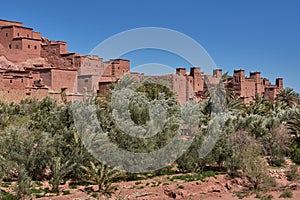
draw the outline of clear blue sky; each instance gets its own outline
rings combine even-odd
[[[68,42],[69,51],[87,54],[99,43],[112,35],[129,29],[148,26],[169,28],[183,33],[193,38],[205,48],[220,68],[231,73],[233,69],[245,69],[247,74],[251,71],[261,71],[263,76],[268,77],[273,83],[275,78],[279,76],[284,78],[285,86],[291,87],[300,93],[300,1],[293,0],[250,0],[246,1],[238,0],[234,1],[210,0],[205,1],[197,0],[180,1],[172,0],[152,0],[148,1],[140,0],[99,1],[101,0],[69,1],[45,0],[15,1],[1,1],[0,18],[10,20],[23,21],[26,26],[33,27],[36,31],[40,31],[44,36],[52,40],[63,40]],[[155,62],[154,56],[157,60],[160,55],[150,56],[143,53],[133,55],[127,55],[132,62],[133,67],[146,62]],[[181,66],[185,63],[171,58],[167,64],[175,67]]]

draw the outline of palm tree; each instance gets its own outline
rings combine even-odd
[[[111,169],[105,165],[100,163],[101,164],[96,164],[92,162],[90,162],[90,166],[82,166],[80,167],[86,171],[88,175],[88,179],[87,181],[97,185],[98,187],[98,191],[102,194],[110,195],[111,193],[115,188],[115,186],[112,186],[113,180],[122,176],[124,174],[123,173],[115,169]]]
[[[263,96],[257,96],[255,100],[255,102],[253,102],[247,107],[247,111],[245,111],[249,114],[253,114],[264,115],[270,113],[272,109],[272,103],[267,99]]]
[[[300,142],[300,108],[299,106],[294,109],[296,109],[294,115],[290,117],[290,120],[288,121],[288,125],[291,130],[292,134],[294,134],[296,138],[296,140],[299,140]]]
[[[276,101],[280,101],[284,103],[286,106],[287,107],[293,107],[299,104],[299,94],[295,92],[292,88],[286,87],[288,88],[286,88],[277,96]]]
[[[52,192],[57,193],[59,193],[59,186],[61,182],[65,177],[65,176],[73,170],[76,165],[75,163],[72,164],[69,160],[65,162],[64,163],[61,159],[61,157],[55,157],[54,159],[53,157],[52,170],[53,180],[51,181],[52,187]]]

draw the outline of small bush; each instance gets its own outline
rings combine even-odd
[[[242,199],[248,196],[249,196],[250,192],[249,190],[241,190],[243,191],[235,192],[235,195],[240,199]]]
[[[256,193],[255,199],[256,198],[260,199],[261,198],[261,194],[260,193]]]
[[[98,198],[98,193],[92,193],[92,195],[91,196],[95,198]]]
[[[295,146],[294,148],[293,146],[290,157],[293,162],[299,165],[300,163],[300,148]]]
[[[9,188],[10,186],[10,184],[8,183],[3,183],[5,182],[1,183],[0,182],[0,186],[5,188]]]
[[[36,194],[44,192],[43,191],[43,189],[37,189],[33,188],[31,189],[30,190],[31,195],[32,194]]]
[[[293,193],[289,190],[285,191],[278,197],[281,198],[292,198],[293,197]]]
[[[290,171],[287,173],[286,177],[287,176],[288,181],[294,181],[298,179],[299,179],[299,174],[297,173],[298,169],[298,166],[297,165],[293,165],[290,167]]]
[[[78,187],[78,185],[69,185],[70,189],[77,189]]]
[[[63,195],[69,195],[70,193],[70,191],[69,190],[65,190],[61,192],[63,192]]]
[[[139,185],[143,182],[140,181],[138,181],[134,183],[136,184],[134,185]]]
[[[44,185],[39,181],[36,181],[35,184],[36,185],[40,187]]]
[[[184,186],[183,185],[179,185],[178,188],[180,189],[184,189]]]
[[[0,200],[16,200],[19,199],[15,196],[9,193],[5,193],[0,191]]]
[[[262,200],[271,200],[275,197],[273,195],[269,194],[270,195],[265,195],[260,198]]]
[[[37,198],[41,198],[46,196],[41,194],[36,194],[35,198],[36,197]]]

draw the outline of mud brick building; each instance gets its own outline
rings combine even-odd
[[[23,23],[19,22],[4,20],[0,20],[0,97],[1,101],[16,102],[28,97],[41,99],[46,96],[50,96],[56,99],[60,99],[63,91],[69,100],[74,99],[80,99],[87,93],[102,93],[113,83],[119,79],[125,74],[130,73],[130,61],[122,59],[112,59],[105,61],[97,56],[76,54],[76,53],[68,52],[67,43],[63,41],[52,41],[44,37],[39,33],[28,27],[24,27]],[[205,94],[207,90],[207,80],[217,83],[222,76],[222,70],[218,69],[214,70],[213,75],[209,76],[200,71],[200,67],[192,67],[188,73],[185,68],[177,68],[176,73],[159,76],[151,76],[151,78],[168,85],[172,90],[176,92],[178,102],[182,104],[191,99],[198,101],[205,99]],[[254,101],[256,96],[263,95],[271,100],[275,99],[279,92],[283,90],[283,78],[276,79],[276,83],[272,84],[268,79],[262,78],[260,72],[251,72],[249,77],[245,77],[245,70],[234,70],[233,76],[228,79],[226,86],[230,88],[246,103]],[[141,80],[149,77],[142,74],[132,73],[136,78]]]
[[[115,81],[130,70],[130,63],[128,60],[114,59],[105,62],[100,58],[96,56],[89,56],[81,55],[76,53],[68,52],[67,47],[67,43],[63,41],[52,41],[46,38],[42,37],[41,33],[35,32],[32,28],[24,27],[23,23],[5,20],[0,20],[0,95],[2,100],[17,102],[24,98],[29,97],[41,99],[46,96],[50,96],[58,100],[62,91],[67,91],[67,96],[69,100],[81,97],[83,92],[98,92],[107,87],[107,85]]]
[[[245,103],[249,103],[254,100],[256,96],[264,96],[268,98],[269,100],[273,101],[276,97],[283,89],[283,79],[281,78],[277,78],[275,84],[271,84],[271,82],[266,78],[261,77],[261,73],[259,72],[250,72],[250,76],[248,77],[245,76],[245,71],[243,70],[234,70],[234,72],[233,76],[230,80],[230,84],[229,87],[233,89],[234,93],[242,99]]]

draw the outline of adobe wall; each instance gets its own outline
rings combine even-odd
[[[0,19],[0,27],[3,26],[10,26],[14,25],[17,26],[23,26],[23,23],[21,22],[17,22],[13,21],[5,20]]]
[[[56,43],[54,44],[43,44],[41,50],[41,57],[47,59],[47,60],[52,67],[59,68],[74,68],[74,63],[75,55],[73,54],[61,54],[61,51],[65,51],[61,49],[63,45]]]
[[[184,76],[175,74],[170,74],[172,75],[162,76],[160,79],[167,81],[171,84],[171,90],[175,92],[177,96],[177,100],[179,104],[183,104],[187,102],[188,100],[193,98],[194,96],[193,90],[193,86],[192,82],[188,82],[190,81]]]
[[[99,76],[89,75],[81,75],[79,76],[78,77],[78,85],[77,90],[79,93],[83,93],[88,92],[88,93],[92,92],[96,93],[99,88],[98,89],[99,80]]]
[[[27,58],[36,58],[40,57],[41,51],[41,44],[40,46],[41,41],[39,40],[23,38],[24,39],[17,39],[12,42],[14,48],[17,43],[18,43],[21,48],[18,50],[25,52],[27,54]]]
[[[0,30],[0,42],[5,48],[9,48],[9,43],[10,45],[13,39],[13,28],[5,27],[1,27]]]
[[[62,88],[67,88],[68,92],[76,92],[77,90],[77,71],[75,70],[71,70],[55,69],[51,69],[51,76],[52,82],[51,89],[57,91],[61,91]]]
[[[97,75],[102,76],[104,72],[105,68],[103,61],[103,59],[96,56],[81,56],[77,58],[75,58],[79,60],[75,63],[80,62],[80,67],[78,70],[78,74],[81,75]],[[112,72],[108,73],[109,74]]]
[[[255,98],[256,96],[256,81],[253,79],[247,78],[246,78],[244,83],[243,81],[243,91],[244,91],[242,96],[245,97],[251,98]]]
[[[272,85],[270,81],[266,78],[262,78],[260,72],[251,72],[249,78],[246,78],[245,75],[244,70],[234,70],[234,75],[233,77],[231,86],[237,96],[241,97],[246,104],[247,104],[254,101],[256,97],[256,96],[260,96],[263,95],[272,101],[275,99],[278,94],[283,88],[283,83],[281,78],[276,79],[276,85]]]
[[[105,72],[104,70],[103,76],[113,76],[119,79],[120,78],[125,74],[130,72],[130,62],[129,60],[117,59],[111,59],[110,61],[106,62],[104,62]]]
[[[268,87],[270,88],[266,88],[264,92],[264,96],[271,101],[274,101],[275,100],[278,93],[276,92],[278,92],[277,88],[273,87]]]
[[[33,38],[33,29],[29,28],[16,26],[12,26],[13,32],[13,38]],[[42,39],[40,38],[35,38],[38,39]]]
[[[24,51],[21,50],[22,46],[23,45],[21,40],[20,40],[13,41],[11,49],[7,48],[5,48],[1,43],[0,46],[0,55],[2,55],[6,57],[7,59],[8,60],[12,62],[17,63],[26,61],[26,60],[31,58],[35,58],[39,57],[38,53],[34,54],[28,54],[28,52]],[[16,48],[16,46],[17,44],[19,49]],[[40,48],[40,46],[36,46],[38,47],[39,50]],[[37,51],[39,51],[38,49]]]
[[[204,74],[201,73],[200,68],[198,68],[192,67],[190,70],[190,76],[193,78],[192,83],[194,92],[200,92],[204,90]]]
[[[46,69],[44,70],[40,70],[35,72],[40,76],[40,78],[45,85],[51,88],[52,86],[52,81],[51,70]]]
[[[190,76],[184,76],[183,73],[174,74],[170,74],[159,76],[146,76],[143,74],[136,73],[132,73],[132,74],[137,80],[141,81],[145,79],[149,78],[153,80],[158,84],[164,85],[165,86],[169,88],[175,93],[176,97],[177,100],[179,104],[183,104],[187,102],[190,99],[194,99],[195,95],[193,88],[193,78]]]

